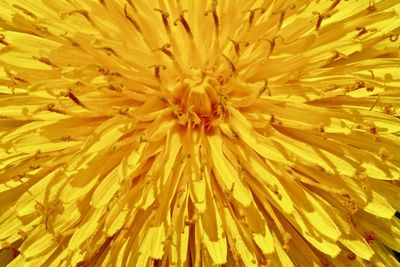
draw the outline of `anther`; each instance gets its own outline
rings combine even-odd
[[[249,26],[252,26],[254,22],[255,14],[258,11],[260,11],[261,14],[265,13],[266,10],[263,8],[254,8],[256,9],[252,9],[243,11],[243,13],[245,13],[249,12]]]
[[[114,56],[118,57],[118,55],[114,49],[109,47],[101,47],[97,48],[100,49],[104,51],[108,56],[114,55]]]
[[[234,64],[233,63],[226,55],[222,54],[222,58],[223,56],[227,61],[229,64],[233,74],[235,77],[237,74],[237,70]]]
[[[393,154],[392,156],[385,147],[381,147],[381,149],[380,147],[378,153],[380,157],[383,161],[392,159],[393,158]]]
[[[32,58],[39,61],[40,62],[52,67],[57,67],[56,65],[51,62],[49,58],[43,57],[39,57],[33,56]]]
[[[376,8],[374,0],[369,0],[369,5],[367,9],[369,12],[373,12],[377,10],[377,8]]]
[[[270,44],[268,57],[272,54],[274,50],[276,45],[276,42],[279,38],[282,42],[283,44],[284,40],[282,36],[275,36],[275,37],[271,39],[273,40],[267,39],[261,39],[258,41],[266,41]]]
[[[66,113],[65,111],[55,108],[55,104],[53,103],[49,103],[46,108],[47,108],[48,111],[57,113],[65,115]]]
[[[125,4],[124,9],[124,13],[125,17],[129,20],[136,30],[140,33],[142,33],[142,31],[139,25],[135,19],[131,16],[129,14],[127,8],[127,6],[129,5]],[[130,2],[129,0],[128,3]],[[132,5],[131,6],[132,8]]]
[[[325,17],[326,16],[318,12],[315,11],[311,13],[315,16],[317,16],[317,20],[315,28],[316,31],[319,31],[323,20]]]
[[[373,92],[375,88],[374,87],[373,85],[368,85],[367,87],[366,85],[366,90],[369,92]]]
[[[134,5],[132,1],[133,0],[126,0],[129,5],[132,9],[133,11],[137,12],[137,9]]]
[[[295,9],[296,7],[296,5],[294,4],[289,7],[285,9],[278,12],[274,12],[271,14],[275,15],[279,14],[280,16],[279,18],[278,29],[281,29],[283,24],[284,18],[285,20],[286,13],[288,9]]]
[[[239,56],[240,56],[240,44],[243,44],[245,48],[246,47],[250,46],[249,45],[249,43],[245,41],[236,41],[228,37],[229,40],[233,43],[236,55]]]
[[[12,6],[17,9],[21,11],[26,15],[31,17],[35,19],[37,19],[37,16],[33,14],[33,13],[26,9],[18,5],[13,4]]]
[[[23,174],[19,174],[12,177],[12,179],[18,182],[23,183],[22,178],[24,178],[26,174],[24,172]]]
[[[331,11],[332,10],[339,4],[341,0],[333,0],[333,2],[329,8],[328,7],[327,11]]]
[[[379,99],[379,95],[378,95],[374,103],[369,110],[370,111],[372,111],[376,104],[378,103]],[[375,129],[376,131],[376,128]]]
[[[29,167],[29,169],[33,171],[38,169],[42,166],[38,165],[31,164]]]
[[[270,95],[271,97],[271,92],[269,88],[268,87],[268,80],[265,80],[264,82],[264,86],[262,87],[258,93],[258,97],[262,96],[262,95],[266,90],[267,92],[269,97]]]
[[[159,65],[153,65],[148,68],[154,68],[154,74],[157,80],[161,82],[160,69],[163,68],[161,69],[166,70],[166,66],[161,64],[157,64]]]
[[[9,46],[9,43],[5,41],[5,35],[1,34],[0,35],[0,44],[2,44],[6,46]]]
[[[364,34],[368,32],[369,31],[365,28],[367,27],[356,27],[356,29],[358,32],[356,38],[358,38]]]
[[[76,97],[72,91],[69,91],[67,96],[76,104],[84,108],[86,108],[84,104]]]
[[[185,30],[191,39],[193,39],[193,35],[189,25],[185,18],[184,17],[184,13],[188,12],[186,11],[188,10],[183,10],[180,15],[179,18],[174,21],[174,25],[177,26],[179,21],[183,26]]]
[[[74,11],[70,11],[68,14],[68,15],[79,14],[86,18],[92,25],[93,23],[92,19],[91,19],[88,11],[86,10],[72,10]]]
[[[355,84],[350,88],[353,90],[355,90],[365,87],[365,82],[361,80],[356,81]]]
[[[372,244],[375,239],[375,233],[372,231],[370,231],[366,234],[365,239],[366,240],[368,244],[372,245]]]
[[[12,73],[7,69],[5,69],[5,70],[7,77],[14,81],[16,84],[21,83],[27,83],[29,82],[25,79],[20,77],[18,77]]]
[[[372,70],[368,70],[369,73],[370,71],[372,80],[375,80],[375,76],[373,71]]]
[[[50,34],[50,33],[47,27],[38,25],[35,25],[34,28],[41,34],[48,34],[46,35]]]
[[[352,252],[350,252],[347,256],[348,259],[351,260],[355,260],[356,258],[356,254],[355,254]]]
[[[157,51],[161,51],[162,52],[166,55],[171,59],[174,60],[175,58],[171,51],[167,49],[171,48],[171,44],[166,44],[161,47],[162,48],[157,48],[152,50],[153,52]]]
[[[213,0],[212,8],[211,10],[207,10],[204,14],[206,16],[208,16],[209,13],[212,13],[213,18],[216,32],[216,35],[218,38],[219,34],[219,19],[216,10],[217,4],[218,6],[218,2],[217,0]]]
[[[391,105],[384,107],[383,110],[385,114],[394,115],[396,114],[396,107],[392,105]]]
[[[168,21],[169,15],[169,14],[161,9],[158,8],[154,8],[154,11],[160,12],[160,15],[161,13],[163,23],[168,33],[172,32],[171,31],[171,29]]]
[[[71,45],[75,47],[80,47],[79,43],[74,40],[66,35],[69,33],[65,32],[65,33],[60,35],[60,36],[70,42]]]
[[[392,42],[396,42],[398,40],[399,36],[399,34],[394,32],[391,32],[386,35],[388,36],[390,41]]]
[[[346,59],[350,58],[346,55],[340,52],[335,50],[336,51],[331,52],[333,53],[332,57],[328,60],[328,63],[332,62],[339,59]]]

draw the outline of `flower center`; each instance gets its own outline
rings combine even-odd
[[[226,101],[226,97],[223,93],[221,81],[211,70],[201,70],[197,68],[190,69],[190,76],[176,83],[178,84],[172,94],[174,99],[179,110],[177,114],[175,114],[180,124],[189,125],[193,127],[203,126],[207,130],[217,125],[222,120]]]

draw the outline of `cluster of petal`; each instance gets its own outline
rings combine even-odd
[[[285,266],[400,266],[391,251],[400,251],[400,222],[394,215],[400,209],[400,124],[398,108],[400,104],[400,3],[396,0],[198,0],[194,1],[176,0],[141,1],[125,0],[1,0],[0,8],[0,266]]]

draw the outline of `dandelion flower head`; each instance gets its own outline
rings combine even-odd
[[[7,266],[388,266],[399,266],[392,251],[400,251],[400,223],[394,213],[400,209],[400,149],[400,124],[398,107],[400,103],[400,3],[396,0],[153,0],[1,0],[0,8],[0,266]]]

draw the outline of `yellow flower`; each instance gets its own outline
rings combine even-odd
[[[245,0],[160,0],[156,1],[110,0],[1,0],[0,5],[0,202],[0,266],[208,266],[224,264],[230,266],[400,266],[392,254],[392,250],[400,251],[400,222],[394,215],[400,208],[400,124],[398,107],[400,103],[400,61],[399,57],[400,7],[398,0]]]

